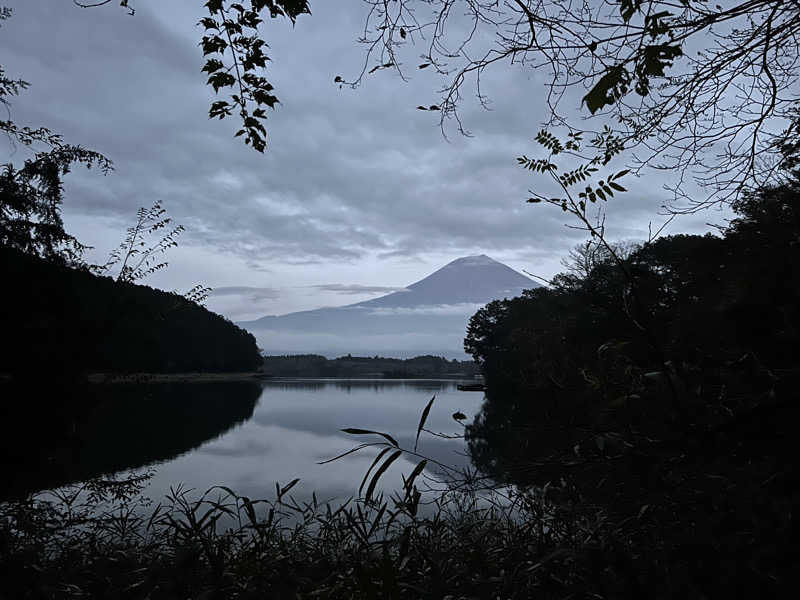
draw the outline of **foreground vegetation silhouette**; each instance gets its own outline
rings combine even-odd
[[[775,597],[798,567],[796,510],[800,496],[800,476],[792,458],[798,409],[800,316],[800,180],[748,195],[735,205],[736,218],[716,236],[675,235],[626,250],[623,271],[603,245],[590,243],[582,254],[582,268],[554,277],[551,287],[532,290],[518,298],[490,303],[471,319],[464,346],[482,366],[488,387],[486,403],[466,434],[474,464],[501,481],[524,486],[544,486],[562,481],[578,490],[584,504],[595,504],[626,532],[623,554],[630,578],[640,581],[647,596],[660,589],[668,597]]]
[[[66,231],[61,215],[65,177],[75,166],[94,167],[105,175],[113,171],[113,162],[102,154],[67,142],[48,128],[18,125],[11,116],[11,100],[29,87],[28,81],[8,76],[0,64],[0,106],[8,115],[0,123],[0,131],[13,149],[24,148],[26,157],[19,166],[9,162],[0,166],[0,280],[7,292],[0,299],[0,325],[4,338],[0,355],[0,373],[33,379],[44,370],[49,377],[72,381],[78,374],[95,371],[253,371],[261,362],[253,336],[199,305],[210,289],[199,284],[183,295],[155,290],[135,283],[166,266],[162,253],[178,244],[175,239],[184,228],[173,226],[160,202],[137,212],[137,221],[105,265],[91,265],[83,259],[88,246]],[[11,9],[0,6],[0,24],[11,17]],[[162,234],[161,239],[151,243],[148,236]]]
[[[0,350],[0,371],[28,377],[44,372],[50,377],[72,378],[75,373],[110,372],[254,371],[260,364],[261,360],[254,337],[226,319],[179,295],[94,274],[84,269],[76,269],[0,246],[0,277],[13,293],[4,296],[2,324],[5,342]]]
[[[471,455],[483,474],[470,473],[427,498],[417,483],[431,480],[423,457],[395,496],[381,496],[376,482],[402,454],[416,456],[416,448],[401,448],[389,432],[347,431],[377,437],[381,451],[363,481],[364,497],[338,508],[291,498],[296,480],[277,488],[275,500],[252,500],[223,487],[201,494],[177,489],[155,508],[138,499],[148,475],[97,480],[0,504],[0,598],[332,597],[337,598],[553,597],[652,598],[786,597],[796,588],[799,483],[793,456],[797,409],[800,250],[797,176],[784,185],[738,195],[755,184],[758,159],[786,147],[797,150],[792,127],[761,151],[760,126],[777,113],[774,101],[736,128],[754,141],[721,167],[740,216],[717,237],[673,236],[621,253],[606,245],[588,245],[584,271],[555,277],[550,288],[487,306],[472,319],[466,343],[485,373],[489,392],[480,417],[465,431]],[[105,156],[63,142],[48,130],[23,128],[6,119],[0,128],[15,144],[47,148],[20,166],[5,165],[0,176],[0,241],[4,283],[15,293],[5,296],[3,362],[14,375],[67,379],[81,370],[240,370],[258,359],[252,338],[181,297],[91,275],[80,257],[85,246],[64,231],[60,216],[62,177],[75,164],[111,169]],[[637,37],[662,44],[637,44],[630,67],[611,59],[584,99],[590,112],[614,106],[634,88],[660,113],[664,107],[650,92],[649,77],[661,77],[681,48],[665,40],[678,27],[702,35],[710,24],[762,14],[755,44],[740,49],[735,28],[716,54],[742,58],[722,80],[734,83],[744,72],[755,86],[769,78],[773,101],[778,89],[766,57],[772,43],[794,52],[797,8],[776,2],[749,3],[715,15],[693,2],[690,21],[647,12],[659,3],[622,3],[618,28],[626,29],[632,17],[645,19]],[[249,72],[264,65],[261,39],[249,35],[227,45],[213,30],[255,29],[260,8],[295,19],[306,7],[306,2],[254,2],[254,12],[211,1],[203,44],[209,83],[217,91],[237,84],[216,55],[251,53]],[[241,108],[244,140],[264,151],[263,105],[276,103],[266,79],[241,77],[250,96],[214,103],[211,116],[226,117]],[[618,184],[589,187],[573,207],[578,217]],[[708,139],[702,132],[685,146],[664,145],[695,164]],[[532,19],[519,46],[508,48],[509,56],[538,49],[537,27]],[[700,96],[718,81],[701,58],[694,73]],[[577,51],[591,63],[608,39],[582,38]],[[0,74],[0,104],[28,85]],[[375,44],[396,32],[405,40],[407,23],[390,15]],[[664,125],[636,102],[630,127]],[[665,115],[683,114],[682,94],[671,94]],[[793,98],[782,99],[777,115],[793,116]],[[707,166],[711,187],[720,180],[717,161]],[[442,106],[422,107],[455,116],[447,95]],[[524,167],[552,171],[545,163],[522,158]],[[728,129],[713,129],[712,140],[725,141]],[[609,129],[606,146],[624,149]],[[781,85],[795,80],[793,67],[785,69]],[[752,108],[751,95],[742,95],[742,111]],[[520,20],[532,16],[518,3]],[[696,123],[704,111],[689,111]],[[568,211],[566,199],[551,199]]]
[[[737,217],[716,236],[672,236],[627,249],[589,243],[579,255],[581,265],[519,298],[491,303],[472,317],[465,344],[485,373],[488,396],[480,414],[464,433],[478,472],[438,483],[415,448],[401,448],[391,433],[348,428],[348,434],[377,436],[366,445],[382,448],[361,486],[363,496],[341,508],[290,497],[294,482],[277,488],[275,500],[245,498],[223,487],[201,493],[177,489],[156,508],[138,504],[142,475],[126,481],[91,480],[77,487],[0,504],[0,563],[7,597],[65,598],[78,596],[146,598],[241,597],[441,598],[449,596],[660,598],[785,597],[798,566],[796,510],[800,484],[794,460],[794,428],[798,418],[796,348],[800,339],[800,180],[751,194],[736,204]],[[376,482],[404,454],[420,459],[401,490],[389,497],[381,494]],[[430,403],[423,413],[418,432],[423,434]]]
[[[6,593],[15,598],[246,598],[404,598],[563,597],[565,592],[583,596],[601,591],[612,594],[628,592],[631,584],[615,568],[617,557],[603,552],[603,547],[618,534],[605,519],[573,498],[574,503],[549,502],[546,489],[492,490],[474,473],[443,488],[443,481],[424,471],[425,459],[407,476],[403,488],[387,496],[376,485],[397,452],[416,455],[416,448],[401,448],[388,433],[347,429],[348,434],[377,436],[371,446],[385,446],[372,467],[391,451],[386,463],[367,473],[361,487],[365,496],[336,505],[319,502],[316,496],[298,502],[291,493],[298,480],[277,486],[274,499],[250,499],[220,485],[201,493],[176,487],[156,506],[142,494],[149,476],[148,472],[92,481],[0,505],[0,569]],[[433,399],[423,412],[418,431],[422,433]]]
[[[292,499],[293,481],[276,489],[276,499],[249,499],[223,487],[200,493],[176,489],[161,505],[144,510],[135,505],[141,478],[125,483],[92,481],[50,497],[38,495],[0,505],[0,562],[9,597],[119,597],[138,598],[221,597],[442,598],[446,597],[653,598],[787,597],[798,566],[796,510],[800,484],[794,460],[798,365],[792,350],[800,343],[800,203],[800,181],[747,196],[736,207],[739,214],[719,236],[671,236],[623,253],[626,271],[600,246],[590,244],[582,256],[584,266],[516,299],[491,303],[472,318],[465,344],[484,370],[488,396],[480,414],[464,433],[478,469],[442,485],[415,448],[401,448],[391,433],[348,428],[350,434],[373,436],[364,444],[382,448],[364,479],[359,498],[342,507]],[[382,495],[376,481],[404,454],[420,458],[403,487],[391,496]],[[418,434],[423,433],[430,402],[421,417]],[[631,301],[631,274],[640,302]]]

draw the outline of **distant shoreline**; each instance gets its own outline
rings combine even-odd
[[[198,373],[132,373],[128,374],[98,373],[89,374],[87,378],[89,383],[98,384],[133,383],[195,383],[241,381],[302,380],[314,379],[325,380],[401,381],[408,380],[432,380],[473,381],[474,377],[467,375],[426,375],[398,377],[383,377],[378,374],[347,376],[320,376],[308,375],[278,376],[257,372],[217,373]]]
[[[466,381],[475,381],[475,376],[460,374],[424,375],[409,375],[401,377],[383,376],[379,374],[332,376],[306,375],[272,375],[261,372],[245,372],[225,373],[203,372],[190,372],[186,373],[90,373],[85,380],[92,384],[145,383],[197,383],[257,381],[304,380],[314,379],[319,380],[353,380],[376,381],[431,380]],[[0,382],[13,382],[12,374],[0,373]]]
[[[95,373],[89,374],[87,378],[90,383],[101,384],[124,383],[193,383],[239,381],[256,381],[270,378],[261,372],[236,372],[226,373],[204,372],[190,372],[186,373]]]

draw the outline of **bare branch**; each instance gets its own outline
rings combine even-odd
[[[487,108],[490,101],[480,86],[484,70],[501,65],[514,65],[547,74],[545,127],[566,126],[571,131],[595,129],[612,123],[623,147],[633,152],[630,166],[638,172],[647,167],[673,173],[672,201],[667,208],[672,213],[691,212],[722,202],[732,202],[748,189],[779,180],[780,146],[787,144],[799,99],[797,82],[800,68],[800,4],[778,0],[734,0],[723,7],[696,0],[649,0],[628,5],[608,0],[596,3],[567,0],[434,0],[427,2],[408,0],[364,0],[368,7],[361,41],[368,47],[361,73],[350,84],[357,87],[378,61],[400,68],[403,46],[425,40],[424,62],[442,76],[440,126],[452,119],[460,133],[469,134],[458,114],[466,83],[475,86],[479,102]],[[578,124],[571,106],[581,97],[591,116]],[[705,189],[708,197],[690,199],[694,185]]]

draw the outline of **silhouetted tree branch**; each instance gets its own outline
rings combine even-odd
[[[361,41],[368,47],[367,56],[376,56],[350,84],[358,85],[373,64],[405,70],[400,52],[410,41],[425,45],[418,68],[434,68],[443,76],[441,123],[452,117],[464,132],[458,112],[466,83],[473,80],[480,102],[487,102],[481,86],[481,74],[499,64],[530,68],[546,75],[546,126],[573,125],[572,104],[577,100],[602,123],[613,124],[623,148],[634,151],[632,167],[638,170],[645,166],[677,172],[672,211],[686,212],[735,199],[742,191],[781,181],[779,148],[796,135],[790,123],[796,113],[800,22],[800,5],[779,0],[749,0],[713,6],[701,1],[630,0],[577,3],[566,0],[517,0],[501,3],[488,0],[437,0],[432,2],[365,0],[370,7]],[[709,196],[699,200],[688,198],[688,182],[706,187]]]

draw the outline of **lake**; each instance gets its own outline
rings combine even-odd
[[[277,379],[253,383],[125,384],[85,386],[78,391],[58,392],[64,397],[44,410],[29,401],[26,410],[7,421],[6,440],[16,439],[4,447],[5,472],[10,474],[9,494],[52,488],[104,474],[151,466],[155,471],[146,494],[157,501],[178,484],[202,492],[214,485],[224,485],[252,498],[274,498],[275,482],[285,484],[296,477],[302,479],[292,491],[297,499],[309,497],[314,490],[320,500],[345,499],[356,493],[363,476],[378,450],[370,448],[329,464],[316,464],[343,452],[363,441],[381,441],[379,437],[347,435],[339,430],[349,427],[389,432],[403,447],[412,449],[421,412],[432,396],[436,397],[425,428],[447,434],[463,434],[463,428],[450,417],[457,410],[467,415],[467,424],[480,409],[484,394],[458,391],[453,380],[323,380]],[[469,466],[464,440],[447,440],[422,433],[418,452],[442,463],[458,467]],[[401,486],[401,473],[409,474],[418,460],[403,455],[384,476],[381,487],[386,490]]]

